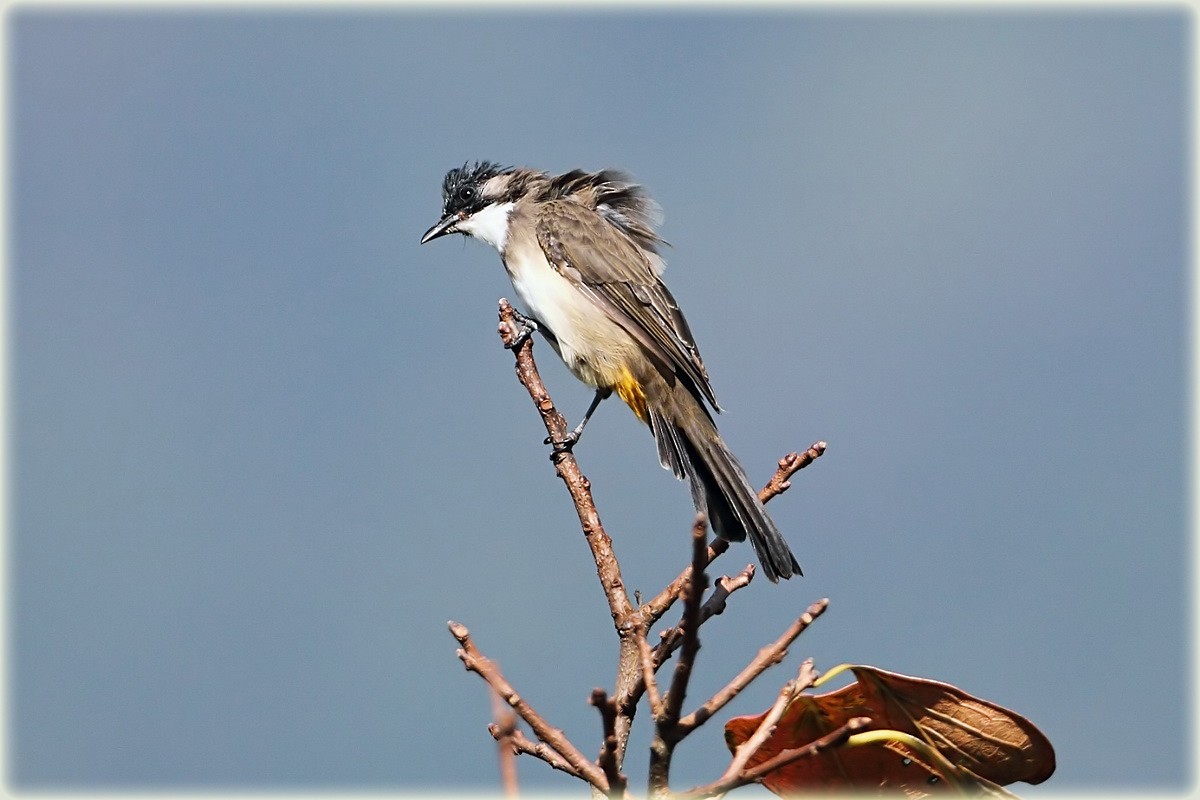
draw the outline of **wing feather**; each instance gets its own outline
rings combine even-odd
[[[658,266],[634,240],[604,215],[574,199],[565,198],[543,202],[536,223],[537,239],[551,266],[574,284],[644,346],[668,377],[679,376],[688,382],[715,410],[719,408],[706,371],[688,325],[674,298],[658,275]]]

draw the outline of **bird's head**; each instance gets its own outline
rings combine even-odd
[[[452,233],[457,233],[477,237],[502,250],[507,234],[507,221],[515,200],[511,178],[516,170],[485,161],[452,169],[445,176],[442,187],[443,203],[441,219],[421,237],[422,244]]]

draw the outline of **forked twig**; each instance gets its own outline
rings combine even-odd
[[[802,453],[793,452],[780,459],[775,472],[758,495],[761,502],[766,503],[786,491],[791,486],[790,479],[796,472],[809,465],[823,454],[828,446],[823,440],[813,444]],[[690,565],[657,595],[641,607],[641,611],[646,618],[648,625],[652,625],[660,619],[677,599],[690,578]],[[710,545],[705,567],[727,550],[729,545],[726,540],[717,539]]]
[[[774,733],[776,726],[789,706],[800,693],[812,685],[817,676],[812,659],[806,659],[802,664],[795,679],[786,683],[774,703],[750,737],[737,747],[729,765],[717,782],[731,780],[741,773],[750,759]]]
[[[667,749],[657,757],[661,775],[654,777],[656,758],[652,745],[651,783],[665,791],[671,748],[745,687],[756,676],[783,657],[789,644],[824,608],[825,601],[816,604],[775,643],[764,650],[726,687],[689,716],[680,718],[688,681],[699,645],[698,630],[701,624],[724,610],[729,594],[749,584],[755,573],[752,565],[733,577],[722,577],[707,602],[700,603],[706,583],[705,567],[728,549],[728,542],[718,539],[706,547],[704,517],[699,517],[693,531],[694,551],[691,565],[648,603],[635,609],[626,590],[611,539],[601,523],[590,488],[569,447],[555,447],[550,460],[570,493],[621,643],[615,691],[599,705],[604,725],[604,743],[597,764],[586,760],[560,730],[551,727],[513,691],[493,664],[475,650],[464,627],[452,622],[451,629],[464,647],[458,654],[468,668],[479,673],[530,726],[542,743],[533,743],[516,730],[509,732],[502,726],[491,726],[494,736],[509,736],[512,751],[534,754],[557,769],[574,774],[614,797],[626,792],[625,779],[620,770],[639,698],[648,693],[659,741]],[[565,441],[568,423],[555,407],[533,361],[531,338],[518,341],[515,309],[505,300],[499,301],[500,339],[514,352],[516,373],[539,411],[551,442]],[[758,495],[763,503],[789,489],[791,476],[824,453],[825,442],[817,442],[802,453],[792,453],[780,460],[775,473]],[[686,598],[683,620],[651,651],[645,634],[682,595]],[[662,696],[653,675],[674,650],[681,650],[669,692]]]
[[[494,662],[482,655],[474,644],[466,627],[452,620],[448,625],[453,635],[462,647],[457,653],[466,668],[479,674],[488,684],[530,727],[538,738],[552,748],[583,778],[602,791],[607,792],[609,787],[603,771],[584,756],[567,738],[562,730],[551,726],[522,698],[503,676]]]
[[[519,729],[511,732],[508,739],[509,745],[514,753],[531,755],[540,759],[553,768],[583,780],[587,780],[584,776],[552,748],[542,742],[535,742],[529,739]],[[488,726],[489,733],[499,741],[502,734],[499,726],[493,723]]]
[[[852,718],[832,732],[801,747],[783,751],[764,762],[743,772],[742,784],[757,781],[771,772],[802,758],[816,755],[823,751],[840,745],[846,742],[852,734],[865,728],[872,723],[871,717],[862,716]]]
[[[689,732],[703,723],[732,700],[766,669],[781,662],[786,656],[790,645],[807,627],[828,608],[829,599],[823,599],[814,603],[799,617],[772,643],[761,649],[753,660],[736,676],[694,712],[680,719],[678,726],[682,731]]]
[[[755,565],[750,564],[734,577],[723,576],[717,580],[715,589],[700,609],[699,625],[702,625],[712,617],[724,612],[730,594],[748,585],[756,573]],[[653,648],[653,662],[657,670],[666,660],[681,644],[683,627],[681,623],[661,633],[660,643]]]
[[[786,750],[755,766],[745,769],[736,775],[729,778],[723,777],[712,783],[674,794],[672,800],[701,800],[705,798],[722,795],[734,789],[760,780],[772,772],[802,758],[811,757],[843,744],[853,734],[869,725],[872,720],[868,717],[854,717],[830,733],[817,739],[802,747]]]

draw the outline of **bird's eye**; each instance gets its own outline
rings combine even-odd
[[[458,199],[464,202],[468,202],[474,199],[475,195],[475,189],[471,186],[463,186],[458,191]]]

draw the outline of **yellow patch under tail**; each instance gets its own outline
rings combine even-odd
[[[623,367],[614,388],[619,397],[628,405],[642,422],[648,424],[648,418],[645,392],[641,385],[628,369]]]

